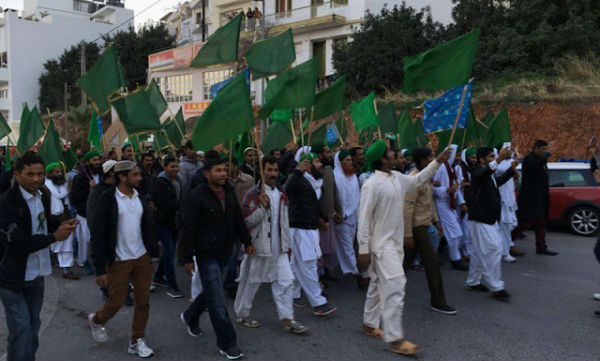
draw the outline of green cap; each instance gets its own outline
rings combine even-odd
[[[318,158],[317,154],[313,153],[304,153],[300,158],[300,162],[307,160],[307,161],[312,162],[313,160]]]
[[[62,165],[58,162],[54,162],[47,165],[45,169],[46,173],[48,173],[52,171],[54,169],[61,166]]]
[[[88,161],[92,158],[95,157],[99,157],[101,154],[101,152],[94,150],[90,150],[83,156],[84,161]]]
[[[386,143],[382,140],[376,140],[368,149],[365,154],[367,162],[373,162],[379,159],[384,156],[387,148]]]

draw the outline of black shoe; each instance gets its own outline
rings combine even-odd
[[[465,285],[465,289],[468,290],[484,292],[489,292],[489,289],[485,286],[481,284],[480,284],[473,286]]]
[[[187,331],[190,336],[194,337],[198,337],[202,335],[202,332],[199,326],[193,326],[195,327],[190,326],[190,325],[185,318],[184,312],[183,311],[180,315],[180,319],[187,327]]]
[[[595,316],[600,318],[600,310],[597,310],[594,312]]]
[[[558,252],[550,250],[546,249],[548,250],[542,251],[536,251],[536,254],[540,255],[544,255],[555,256],[559,254]]]
[[[467,271],[469,270],[469,266],[464,263],[465,262],[459,261],[454,261],[451,263],[452,269],[453,269],[461,271]]]
[[[219,349],[219,352],[223,355],[228,359],[231,360],[235,360],[240,358],[244,356],[244,355],[238,346],[233,346],[226,350],[226,351]]]
[[[430,309],[434,311],[448,315],[456,315],[457,313],[456,309],[453,308],[447,305],[443,305],[445,306],[431,306]]]
[[[511,296],[506,290],[501,290],[492,293],[491,297],[497,300],[508,302]]]
[[[134,303],[132,299],[128,293],[125,303],[125,306],[130,307],[134,305]]]

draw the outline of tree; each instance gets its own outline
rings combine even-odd
[[[432,20],[431,12],[429,8],[418,10],[409,7],[403,2],[400,7],[396,6],[391,9],[384,7],[378,15],[367,13],[361,26],[354,29],[351,42],[339,42],[335,45],[333,57],[334,66],[339,73],[347,75],[349,92],[365,94],[372,90],[397,89],[401,87],[404,74],[402,69],[403,65],[403,57],[417,54],[449,38],[449,32],[443,25]]]
[[[136,32],[134,28],[130,27],[127,31],[122,31],[117,33],[112,36],[105,36],[104,40],[107,44],[112,43],[116,50],[120,61],[124,69],[125,77],[129,89],[133,89],[146,84],[147,79],[148,55],[171,47],[175,44],[175,37],[170,35],[164,23],[147,23]]]
[[[45,112],[47,108],[53,111],[60,110],[64,110],[65,102],[64,84],[67,83],[67,106],[77,106],[81,104],[80,90],[75,83],[81,74],[81,63],[80,50],[79,46],[73,46],[67,50],[57,59],[50,59],[44,63],[44,70],[38,80],[40,91],[38,98],[41,112]],[[100,49],[96,43],[88,43],[86,46],[86,64],[89,66],[95,62],[100,56]]]

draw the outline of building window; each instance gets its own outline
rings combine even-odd
[[[169,76],[162,78],[160,84],[161,90],[167,102],[182,102],[191,101],[193,92],[192,91],[193,87],[191,74],[186,74],[182,75]]]
[[[0,54],[0,68],[7,68],[8,66],[7,56],[7,52],[3,52],[1,53]]]
[[[203,100],[212,100],[211,93],[211,86],[215,84],[223,81],[233,75],[233,69],[225,69],[227,70],[209,71],[205,71],[203,74]]]
[[[2,88],[4,89],[0,89],[0,98],[8,98],[8,88]]]

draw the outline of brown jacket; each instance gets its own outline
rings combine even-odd
[[[413,237],[413,228],[419,226],[428,226],[438,222],[438,218],[433,198],[432,186],[431,183],[426,183],[418,188],[416,191],[410,192],[405,194],[404,215],[404,237]],[[415,175],[419,172],[416,168],[409,175]]]
[[[331,217],[336,214],[342,214],[341,206],[338,195],[335,183],[333,171],[332,167],[328,165],[323,167],[322,174],[323,179],[322,192],[322,196],[319,202],[321,214],[328,217]]]
[[[255,184],[253,177],[245,173],[240,171],[238,178],[229,178],[229,183],[234,189],[235,194],[239,204],[242,205],[244,197],[248,190],[252,188]]]

